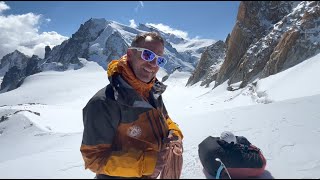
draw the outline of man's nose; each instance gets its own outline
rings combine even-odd
[[[157,67],[157,58],[155,58],[150,62],[149,63],[150,65],[151,63],[152,67]]]

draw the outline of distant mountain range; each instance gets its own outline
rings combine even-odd
[[[165,56],[168,60],[168,64],[164,68],[169,72],[178,66],[184,71],[193,71],[202,52],[204,47],[209,46],[208,42],[199,40],[195,43],[190,43],[188,39],[184,39],[171,34],[165,33],[149,25],[140,24],[136,29],[113,21],[108,21],[104,19],[91,19],[80,26],[79,30],[75,33],[72,36],[69,40],[65,41],[60,45],[53,48],[46,58],[46,63],[62,63],[63,68],[67,68],[69,64],[78,64],[79,62],[78,57],[84,58],[90,61],[94,61],[106,69],[107,65],[111,60],[118,59],[125,54],[128,47],[130,46],[131,42],[136,35],[142,32],[146,32],[155,31],[160,33],[165,39]],[[190,44],[189,47],[179,49],[174,47],[180,47],[185,44]],[[213,39],[210,43],[214,43]]]
[[[249,83],[254,83],[260,79],[275,74],[291,67],[315,55],[320,53],[320,3],[316,1],[241,1],[236,22],[232,31],[224,41],[219,41],[204,39],[185,39],[176,35],[164,32],[150,25],[140,24],[135,28],[130,27],[116,22],[103,19],[91,19],[80,25],[79,29],[67,40],[52,48],[45,47],[45,58],[41,59],[36,56],[28,57],[17,51],[2,57],[0,65],[0,78],[3,77],[0,92],[5,92],[19,87],[27,76],[41,71],[52,70],[63,71],[70,68],[77,69],[83,66],[78,58],[82,58],[96,62],[105,69],[110,61],[119,58],[124,55],[132,40],[138,33],[154,31],[158,32],[165,38],[165,56],[168,60],[168,64],[164,68],[169,76],[174,70],[193,72],[186,85],[193,85],[201,81],[200,85],[208,87],[213,82],[215,87],[227,81],[228,90],[246,87]]]
[[[214,40],[202,39],[185,39],[172,34],[163,32],[156,28],[150,25],[139,24],[138,28],[133,28],[116,22],[103,19],[97,19],[92,18],[79,26],[80,28],[69,39],[54,47],[51,49],[48,45],[45,49],[45,58],[41,59],[37,57],[38,63],[33,63],[35,71],[28,74],[28,75],[43,71],[52,70],[63,71],[70,68],[80,68],[83,66],[78,58],[84,58],[90,61],[95,61],[106,70],[108,64],[111,60],[118,59],[125,54],[133,39],[136,35],[142,32],[146,32],[155,31],[160,33],[165,39],[165,56],[168,60],[168,64],[164,67],[168,74],[169,74],[179,67],[179,70],[192,72],[199,61],[201,54],[205,49],[205,48],[215,42]],[[25,68],[26,68],[30,58],[18,51],[16,51],[7,55],[1,59],[0,68],[0,76],[4,76],[0,91],[5,92],[16,88],[22,84],[24,78],[27,76]],[[14,64],[21,64],[17,66],[13,68]]]

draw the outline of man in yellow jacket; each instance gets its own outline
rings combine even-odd
[[[126,54],[121,59],[111,61],[108,67],[108,77],[110,82],[107,86],[96,93],[89,101],[83,110],[83,117],[84,129],[82,142],[80,150],[85,163],[85,167],[97,174],[96,178],[157,178],[161,172],[168,164],[176,162],[173,158],[168,158],[169,154],[182,158],[182,142],[183,134],[176,124],[170,118],[164,105],[161,95],[167,87],[156,79],[156,74],[161,66],[162,68],[167,61],[163,56],[164,52],[164,42],[161,36],[157,33],[153,32],[138,34],[128,49]],[[168,159],[174,162],[167,162]],[[180,164],[180,174],[182,164]]]

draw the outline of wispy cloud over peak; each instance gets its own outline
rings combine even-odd
[[[188,37],[188,33],[184,31],[172,28],[170,26],[162,24],[163,23],[156,24],[150,23],[146,23],[146,25],[149,25],[154,27],[166,33],[170,33],[183,38],[185,39],[189,39]]]
[[[139,1],[139,4],[136,6],[134,10],[136,11],[134,12],[138,12],[140,8],[141,10],[144,6],[144,5],[143,1]]]
[[[181,52],[189,50],[196,51],[199,47],[203,47],[211,45],[216,41],[212,39],[204,39],[199,36],[192,38],[189,37],[188,32],[172,28],[170,26],[162,24],[163,23],[156,24],[150,23],[146,23],[146,25],[151,26],[152,26],[165,33],[169,33],[181,38],[182,38],[188,41],[178,44],[174,44],[173,42],[172,46]]]
[[[142,8],[143,6],[144,8],[144,4],[143,1],[139,1],[139,2]]]
[[[137,26],[134,19],[130,19],[132,20],[129,20],[130,24],[129,26],[133,28],[136,28]]]

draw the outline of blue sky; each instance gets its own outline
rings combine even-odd
[[[161,23],[175,29],[187,32],[190,38],[196,37],[220,40],[224,40],[229,32],[231,32],[236,20],[239,2],[235,1],[227,1],[213,2],[202,1],[196,2],[189,1],[181,2],[177,1],[173,2],[165,1],[123,1],[118,2],[98,1],[90,2],[82,1],[74,2],[70,1],[66,2],[60,1],[52,2],[49,1],[45,2],[29,1],[25,2],[21,1],[7,1],[6,4],[11,8],[3,13],[6,14],[23,14],[31,12],[35,14],[41,14],[43,19],[50,19],[50,22],[45,21],[40,24],[39,31],[55,31],[61,35],[69,37],[76,32],[80,25],[92,17],[97,18],[104,18],[108,20],[113,20],[123,24],[129,25],[132,18],[136,24],[141,23],[150,23],[157,24]]]

